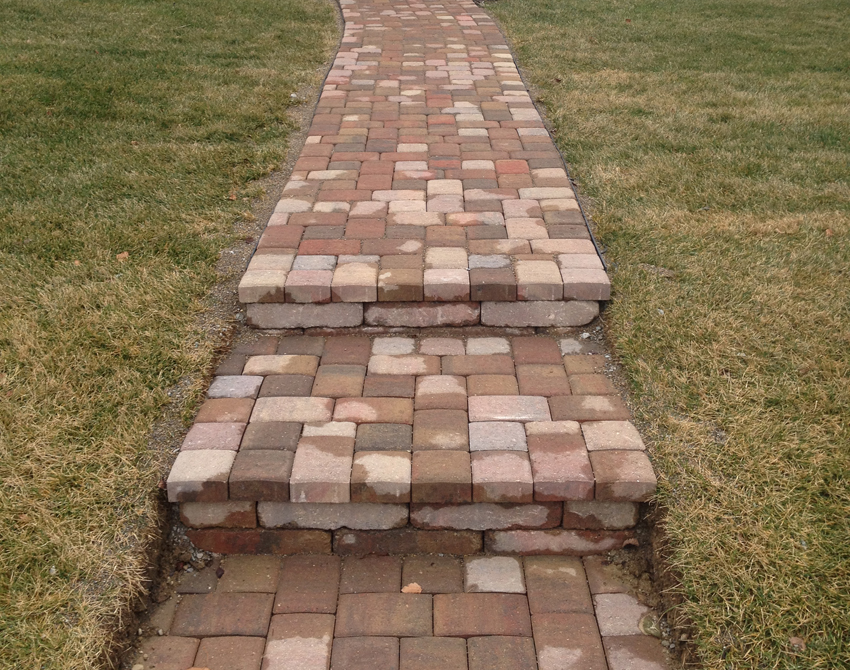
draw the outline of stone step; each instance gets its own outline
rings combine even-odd
[[[375,323],[412,326],[483,323],[510,326],[573,326],[586,324],[598,314],[598,302],[610,299],[610,284],[561,157],[523,84],[503,36],[495,29],[484,36],[442,34],[443,24],[432,25],[425,45],[417,29],[390,33],[362,27],[358,15],[347,21],[342,46],[322,90],[306,143],[239,287],[239,299],[248,306],[248,322],[259,328],[336,327]]]
[[[309,503],[232,501],[210,503],[198,502],[180,502],[180,516],[183,523],[190,528],[272,528],[337,530],[343,528],[354,530],[387,530],[409,526],[427,530],[503,530],[564,528],[572,530],[621,530],[634,527],[639,517],[639,503],[601,501],[549,502],[518,504],[476,503],[456,505],[349,503]]]
[[[605,370],[607,359],[574,339],[547,335],[482,337],[412,331],[413,335],[302,335],[266,337],[240,347],[219,367],[194,424],[187,435],[167,481],[168,499],[180,505],[184,523],[202,533],[228,528],[247,537],[276,538],[275,533],[291,530],[389,532],[394,530],[495,532],[552,530],[560,534],[581,531],[616,532],[635,526],[639,504],[654,495],[656,480],[642,440]]]

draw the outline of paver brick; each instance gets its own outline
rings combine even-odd
[[[617,390],[608,378],[600,374],[579,374],[570,376],[570,384],[573,394],[578,395],[593,395],[600,396],[617,394]]]
[[[628,421],[601,421],[597,422],[586,422],[581,425],[588,451],[611,450],[644,450],[645,446],[641,437],[634,425]]]
[[[355,445],[355,451],[411,451],[412,439],[412,426],[405,424],[387,424],[377,423],[375,424],[361,424],[357,426],[357,433]]]
[[[185,595],[177,607],[171,633],[178,636],[189,637],[213,637],[234,635],[263,637],[267,635],[274,595],[262,593],[216,593]]]
[[[411,500],[415,503],[457,503],[472,502],[470,455],[465,451],[443,450],[414,451],[412,459],[412,477]]]
[[[209,528],[196,530],[188,529],[186,535],[197,548],[214,553],[227,554],[236,554],[240,553],[286,555],[302,552],[317,553],[329,553],[331,549],[331,538],[329,533],[317,530],[232,529]]]
[[[399,670],[399,640],[394,637],[337,637],[333,643],[333,650],[331,662],[331,670],[372,670],[378,668],[389,670]]]
[[[234,451],[224,450],[200,450],[184,451],[179,454],[173,465],[167,481],[168,502],[223,502],[227,500],[227,480],[236,455]]]
[[[314,377],[311,375],[294,375],[285,374],[281,375],[269,375],[265,377],[259,393],[259,398],[270,397],[305,397],[310,395],[314,382]]]
[[[301,439],[295,453],[290,481],[290,495],[293,502],[334,503],[346,503],[350,501],[350,481],[355,439],[340,437],[310,437]]]
[[[515,422],[546,421],[550,419],[549,408],[545,397],[525,396],[471,396],[468,401],[470,421],[506,421]]]
[[[297,375],[315,375],[319,361],[316,356],[293,355],[265,355],[248,357],[243,373],[245,375],[286,375],[290,374]]]
[[[283,670],[294,667],[305,670],[327,670],[330,662],[334,620],[333,616],[325,614],[276,614],[272,619],[263,662],[262,670]]]
[[[440,375],[440,358],[435,356],[411,355],[390,356],[386,355],[373,355],[369,361],[368,370],[369,374],[388,375]]]
[[[388,554],[424,554],[441,553],[445,555],[465,555],[480,552],[483,546],[483,539],[480,532],[466,531],[436,530],[432,531],[409,528],[402,528],[386,531],[339,531],[334,536],[333,552],[343,555]]]
[[[484,593],[434,594],[434,635],[438,637],[461,637],[468,638],[485,635],[504,636],[531,636],[531,623],[526,596],[518,594]]]
[[[446,375],[427,375],[418,377],[416,383],[415,409],[419,410],[426,409],[460,409],[465,411],[467,408],[466,381],[465,377]]]
[[[408,523],[408,509],[406,505],[353,502],[348,504],[326,503],[281,502],[259,502],[257,513],[261,526],[268,528],[294,528],[335,530],[341,528],[364,530],[381,530],[402,527]]]
[[[274,599],[274,613],[313,613],[332,614],[336,612],[338,586],[340,577],[340,558],[335,556],[296,555],[284,558],[280,570],[280,579]]]
[[[522,565],[518,559],[510,557],[491,556],[467,558],[465,562],[465,592],[526,593],[526,588],[523,574]]]
[[[234,670],[260,670],[266,641],[260,637],[234,637],[206,638],[202,640],[193,667],[206,667],[212,670],[223,668]]]
[[[589,586],[592,594],[607,593],[626,593],[630,591],[629,578],[619,565],[610,561],[607,556],[588,556],[583,558],[584,564]]]
[[[339,336],[329,338],[325,341],[321,361],[322,365],[338,364],[345,365],[368,365],[371,351],[371,343],[368,337],[362,336]]]
[[[539,670],[608,670],[602,643],[594,616],[588,613],[534,613],[532,619]]]
[[[536,500],[589,500],[593,498],[594,490],[594,476],[588,454],[578,435],[567,433],[560,434],[529,434],[528,439],[528,449],[534,480],[534,494]]]
[[[601,593],[593,596],[598,625],[602,636],[642,635],[639,624],[641,618],[651,610],[642,604],[633,596],[627,593]]]
[[[229,450],[234,451],[238,450],[246,424],[242,423],[195,423],[189,431],[181,446],[181,450],[207,449],[212,450]]]
[[[404,451],[359,451],[354,456],[351,479],[351,502],[378,503],[402,503],[410,501],[411,479],[411,458],[409,453]]]
[[[516,377],[512,375],[470,375],[467,379],[468,396],[493,396],[500,395],[519,396],[519,390]]]
[[[514,375],[514,366],[512,358],[508,355],[465,355],[461,356],[445,356],[442,360],[442,374],[462,376],[491,374]]]
[[[632,528],[637,524],[639,517],[640,505],[633,502],[620,502],[593,500],[586,501],[565,501],[563,521],[563,528],[597,530],[614,530]]]
[[[209,399],[204,402],[198,412],[196,419],[196,423],[247,423],[255,401],[250,398],[218,398],[216,399]]]
[[[560,395],[569,395],[571,390],[563,364],[533,364],[517,365],[517,378],[520,391],[523,395],[542,396],[548,397]]]
[[[432,596],[426,594],[378,593],[340,594],[335,633],[337,637],[381,636],[406,637],[415,637],[430,636],[432,632]]]
[[[421,587],[423,593],[458,593],[463,592],[463,573],[461,561],[456,558],[444,556],[409,556],[404,559],[402,577],[402,585],[417,584]]]
[[[340,593],[346,594],[355,593],[399,593],[401,586],[402,562],[400,558],[391,556],[367,556],[361,557],[349,556],[344,559],[340,588]]]
[[[632,531],[592,531],[557,529],[549,530],[524,530],[490,531],[485,532],[485,545],[488,552],[503,554],[524,555],[558,555],[581,556],[604,553],[621,548],[626,541],[635,538]]]
[[[597,302],[572,300],[567,302],[547,301],[481,302],[481,323],[488,326],[537,327],[561,327],[582,326],[591,322],[599,313],[599,306]]]
[[[590,458],[596,482],[596,500],[617,501],[631,501],[640,502],[645,501],[655,493],[657,482],[651,463],[644,452],[636,451],[591,451]]]
[[[136,660],[146,670],[185,670],[192,666],[199,644],[199,640],[195,638],[175,636],[150,637],[141,643]]]
[[[210,398],[255,398],[264,379],[259,376],[252,376],[247,375],[237,375],[219,376],[215,377],[208,390],[207,395]]]
[[[387,375],[369,374],[365,380],[363,391],[363,397],[392,397],[413,398],[415,386],[415,375]]]
[[[502,450],[521,451],[527,451],[526,433],[522,423],[493,421],[491,422],[475,422],[469,424],[470,451]]]
[[[559,396],[548,399],[553,420],[557,421],[564,420],[581,421],[608,421],[629,420],[629,410],[618,396]]]
[[[249,424],[245,430],[240,447],[242,451],[258,449],[285,449],[294,452],[303,426],[299,423],[271,421]]]
[[[254,501],[260,500],[269,501],[282,501],[289,500],[289,481],[292,470],[294,456],[293,452],[286,450],[249,450],[238,453],[231,470],[229,480],[229,496],[231,500]]]
[[[470,638],[467,643],[468,648],[469,670],[537,670],[534,644],[531,637],[493,636]]]
[[[208,528],[212,527],[227,528],[253,528],[257,526],[256,513],[256,506],[254,502],[235,501],[210,503],[186,502],[180,504],[180,517],[183,524],[192,528]]]
[[[251,417],[252,422],[265,422],[270,421],[299,423],[324,422],[331,421],[334,399],[313,397],[264,397],[256,401]]]
[[[459,638],[422,637],[424,638],[401,638],[400,643],[400,670],[468,670],[466,640]]]
[[[450,449],[467,451],[469,446],[467,412],[460,410],[415,410],[413,421],[413,451],[430,449],[445,450]]]
[[[367,423],[396,424],[412,424],[414,418],[413,403],[410,399],[402,398],[340,398],[336,403],[334,414],[334,421],[350,421],[358,424]]]
[[[610,670],[663,670],[668,667],[666,657],[659,641],[653,637],[641,635],[632,635],[628,636],[611,636],[603,638],[603,644],[607,657]]]
[[[253,327],[263,329],[278,328],[344,327],[357,326],[363,324],[364,312],[363,303],[308,304],[286,304],[272,303],[262,304],[256,303],[247,305],[247,324]]]
[[[528,592],[529,605],[532,615],[543,613],[561,613],[570,612],[593,613],[593,605],[582,562],[579,558],[566,556],[528,556],[524,558],[525,576]]]
[[[222,567],[223,573],[219,581],[217,592],[276,593],[281,559],[273,556],[232,555],[225,557]]]
[[[479,451],[471,454],[473,502],[531,502],[533,498],[533,482],[531,468],[527,453],[514,451]]]

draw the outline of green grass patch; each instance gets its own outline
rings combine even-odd
[[[675,564],[681,572],[684,611],[694,623],[698,653],[707,668],[833,669],[850,666],[850,348],[850,72],[850,15],[842,0],[656,1],[503,0],[489,6],[505,27],[549,114],[559,141],[587,198],[612,267],[615,296],[605,318],[630,380],[639,417],[651,442]],[[805,640],[805,650],[789,643],[793,636]]]
[[[0,459],[0,668],[97,668],[146,567],[142,547],[156,523],[156,485],[169,455],[148,450],[147,435],[175,383],[189,380],[189,402],[199,394],[199,377],[213,359],[213,342],[194,326],[206,292],[216,280],[215,265],[220,251],[232,243],[233,224],[245,208],[249,182],[277,168],[294,125],[288,116],[292,92],[318,83],[337,39],[333,5],[316,0],[185,0],[179,3],[156,0],[5,0],[0,9]]]

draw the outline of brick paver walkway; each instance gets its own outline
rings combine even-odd
[[[307,143],[240,287],[240,299],[248,305],[248,319],[259,327],[357,326],[361,323],[408,326],[482,324],[496,326],[572,326],[586,324],[598,314],[598,300],[609,299],[609,282],[583,220],[563,162],[525,88],[504,39],[491,18],[471,2],[432,3],[370,0],[341,0],[346,23],[342,45],[323,90]]]
[[[154,615],[159,634],[142,642],[143,670],[329,670],[455,670],[659,670],[665,666],[661,646],[637,627],[645,611],[599,555],[635,543],[640,506],[655,493],[656,480],[641,437],[610,377],[610,355],[569,327],[590,323],[610,288],[556,149],[525,89],[503,38],[491,18],[471,2],[342,1],[346,31],[296,167],[239,287],[251,326],[279,330],[246,340],[221,364],[168,478],[167,489],[196,548],[225,557],[203,572],[183,573],[177,595]]]
[[[348,557],[304,555],[286,557],[233,555],[199,572],[183,573],[176,596],[156,610],[149,625],[159,633],[144,640],[135,661],[147,670],[185,670],[192,667],[218,670],[378,670],[664,670],[665,657],[656,639],[642,634],[638,623],[650,611],[633,597],[621,573],[598,556],[582,559],[561,556],[511,557],[384,556]]]

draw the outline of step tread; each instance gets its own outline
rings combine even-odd
[[[235,352],[218,370],[166,483],[171,502],[261,502],[415,504],[524,503],[566,501],[641,502],[654,495],[656,480],[641,437],[629,419],[629,410],[605,373],[606,356],[568,353],[576,350],[574,339],[549,336],[456,337],[350,335],[325,337],[305,336],[268,337]]]

